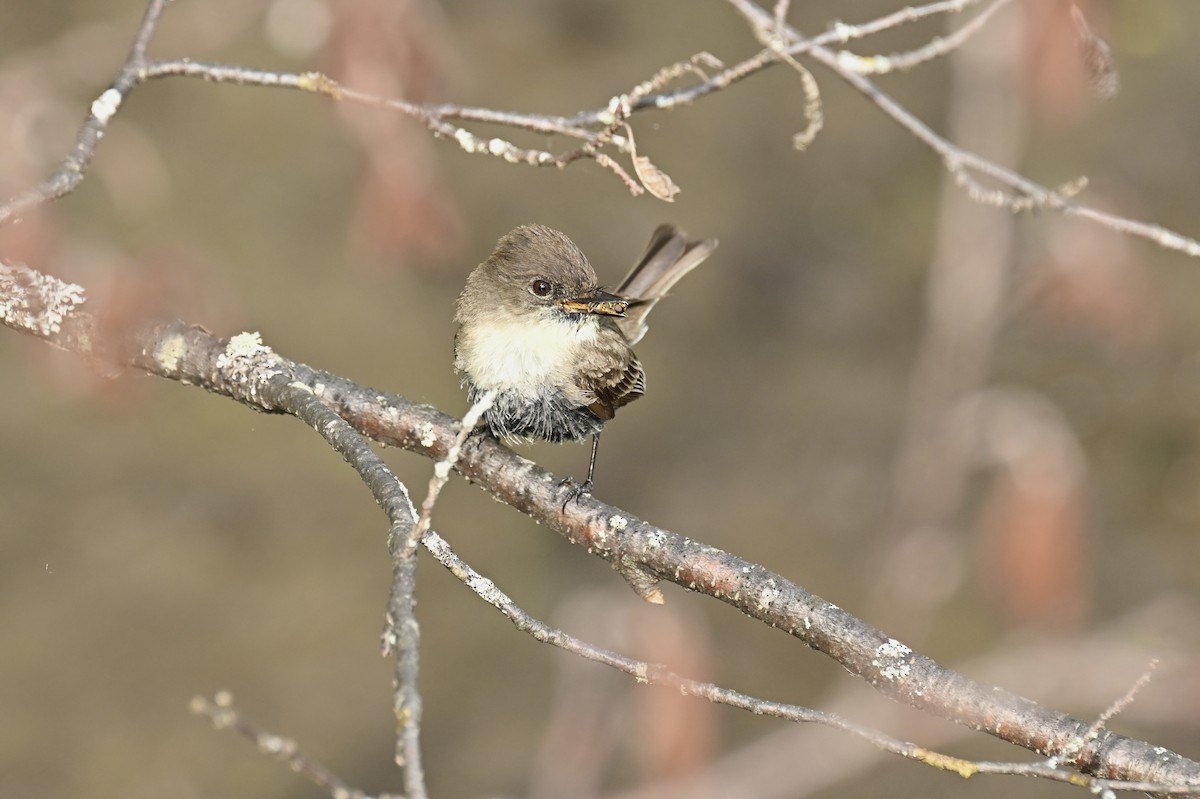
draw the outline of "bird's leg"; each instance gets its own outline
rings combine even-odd
[[[593,478],[598,449],[599,432],[593,433],[591,452],[587,476],[584,483],[571,487],[561,509],[565,513],[566,505],[573,501],[577,501],[582,495],[590,495],[593,484]],[[563,480],[559,485],[566,485],[574,481],[569,477]]]
[[[590,494],[593,484],[593,476],[598,452],[599,430],[593,434],[593,437],[588,469],[587,476],[584,482],[580,487],[580,494]]]

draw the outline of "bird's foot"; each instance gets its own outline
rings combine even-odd
[[[585,495],[590,495],[593,484],[590,479],[586,480],[582,483],[576,484],[572,477],[568,477],[559,482],[559,488],[569,486],[566,497],[562,504],[562,512],[565,513],[567,505]]]

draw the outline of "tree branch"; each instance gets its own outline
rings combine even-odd
[[[1083,185],[1080,179],[1069,183],[1065,189],[1053,190],[949,142],[845,62],[851,61],[823,46],[832,36],[828,34],[808,39],[793,27],[784,25],[780,30],[792,41],[785,52],[793,56],[804,52],[812,56],[869,99],[887,115],[940,156],[946,168],[968,187],[977,187],[972,171],[994,181],[1006,191],[998,194],[976,189],[968,192],[973,199],[1005,205],[1016,211],[1047,208],[1094,222],[1121,233],[1149,240],[1166,249],[1175,250],[1191,257],[1200,257],[1200,242],[1156,224],[1132,220],[1069,201],[1069,197]],[[728,0],[755,29],[770,29],[776,21],[770,13],[749,0]]]
[[[415,560],[412,555],[417,537],[452,570],[475,576],[427,526],[419,530],[406,492],[357,433],[440,460],[505,502],[604,559],[623,574],[648,575],[718,599],[828,655],[889,697],[1053,758],[1044,770],[1056,774],[1059,765],[1124,783],[1089,784],[1176,793],[1200,789],[1200,763],[1109,731],[946,669],[784,577],[721,550],[692,541],[586,496],[564,508],[561,487],[552,475],[508,451],[486,434],[464,437],[464,427],[436,410],[276,356],[252,333],[225,340],[179,322],[153,323],[115,340],[87,313],[84,290],[27,268],[0,262],[0,322],[70,351],[205,388],[261,411],[294,413],[312,425],[358,470],[389,517],[394,580],[386,642],[396,650],[398,749],[406,764],[406,787],[414,798],[424,795],[418,748],[420,705],[416,689],[417,628],[412,613]],[[807,75],[810,133],[816,133],[816,83],[795,58],[805,54],[821,62],[937,154],[974,198],[1020,210],[1042,207],[1081,217],[1197,258],[1200,242],[1156,225],[1117,217],[1071,201],[1080,184],[1054,191],[946,141],[864,77],[864,60],[828,49],[825,45],[976,4],[971,1],[932,3],[860,26],[840,26],[810,40],[783,22],[784,3],[775,16],[747,0],[729,0],[767,45],[761,52],[686,89],[667,91],[664,86],[692,71],[675,64],[595,110],[564,117],[413,103],[361,93],[318,73],[291,74],[186,60],[150,60],[147,53],[167,0],[151,0],[126,60],[112,83],[92,104],[71,151],[45,181],[0,206],[0,224],[74,190],[84,178],[108,124],[133,89],[150,78],[189,77],[233,84],[295,89],[398,111],[421,121],[436,135],[453,139],[463,150],[533,165],[562,167],[579,158],[591,158],[612,171],[635,192],[648,174],[663,181],[657,195],[669,200],[674,185],[657,169],[640,170],[627,120],[644,109],[677,107],[723,89],[783,60]],[[819,712],[769,703],[679,677],[659,667],[608,655],[593,658],[646,678],[719,701],[798,720],[821,721]],[[496,124],[583,141],[583,146],[558,154],[479,136],[451,120]],[[913,62],[946,52],[976,29],[1006,0],[995,0],[956,36],[914,51]],[[524,615],[513,615],[536,637],[570,649],[573,642]],[[633,156],[640,185],[602,146]],[[962,770],[951,759],[908,753],[921,759]],[[983,188],[976,176],[995,182],[999,189]],[[833,725],[848,729],[857,726],[840,720]]]
[[[862,73],[880,71],[873,65],[888,57],[862,57],[825,46],[865,37],[934,15],[958,12],[982,0],[946,0],[903,10],[860,25],[837,24],[823,34],[809,38],[749,0],[728,0],[750,25],[756,36],[766,34],[787,40],[684,89],[666,90],[663,85],[686,74],[670,65],[626,94],[618,94],[602,107],[567,117],[440,104],[421,104],[359,92],[317,72],[286,73],[183,59],[151,60],[145,56],[165,6],[165,0],[151,0],[129,55],[113,84],[95,100],[78,136],[76,146],[45,182],[0,204],[0,224],[13,220],[32,207],[72,192],[83,178],[110,119],[134,88],[147,80],[170,77],[191,77],[219,83],[299,90],[397,111],[422,122],[435,136],[452,139],[464,152],[494,156],[515,164],[562,168],[581,158],[593,160],[616,175],[635,196],[650,188],[653,195],[668,200],[675,194],[637,181],[611,156],[596,148],[609,143],[621,154],[632,154],[632,140],[610,130],[611,126],[647,109],[669,109],[692,103],[781,62],[799,67],[794,58],[806,54],[821,62],[939,156],[946,167],[977,201],[1006,206],[1016,211],[1047,208],[1091,221],[1123,234],[1139,237],[1192,257],[1200,257],[1200,241],[1156,224],[1133,220],[1070,201],[1087,183],[1080,177],[1054,190],[949,142],[880,89]],[[559,153],[522,147],[499,137],[481,137],[450,120],[495,124],[545,135],[560,135],[584,141],[583,147]],[[945,54],[978,30],[1007,0],[996,0],[955,34],[901,57],[918,61]],[[816,84],[809,76],[804,85],[809,129],[796,138],[805,147],[817,130]],[[715,63],[713,56],[699,52],[691,62]],[[989,191],[978,182],[976,174],[998,185]]]
[[[720,600],[830,656],[884,694],[906,704],[1057,760],[1059,765],[1108,779],[1200,788],[1200,763],[1147,743],[1102,730],[1080,747],[1093,725],[946,668],[786,578],[732,554],[656,526],[587,495],[563,508],[563,486],[548,472],[508,450],[487,434],[468,436],[454,469],[472,482],[620,570],[633,569]],[[244,334],[225,340],[178,322],[151,324],[124,340],[105,345],[78,287],[67,288],[31,269],[0,263],[0,322],[83,355],[114,354],[121,364],[227,396],[261,411],[288,411],[300,391],[328,407],[364,436],[435,459],[445,459],[462,429],[456,420],[434,409],[280,357],[261,346],[256,334]],[[54,314],[55,324],[44,323],[37,314],[5,312],[9,309],[45,308]],[[54,297],[74,296],[68,308],[54,305]]]

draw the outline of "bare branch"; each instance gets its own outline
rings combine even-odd
[[[1200,764],[1158,747],[1103,730],[1087,753],[1066,757],[1067,748],[1090,728],[1090,724],[945,668],[788,579],[731,554],[648,523],[587,495],[563,508],[563,486],[553,475],[514,454],[485,433],[466,438],[455,470],[497,497],[619,569],[634,567],[654,577],[714,597],[832,657],[881,692],[901,702],[1061,761],[1059,765],[1112,779],[1146,781],[1178,786],[1200,786]],[[10,326],[85,355],[108,355],[127,365],[232,398],[262,411],[304,413],[322,403],[361,433],[377,441],[437,459],[445,458],[462,428],[457,421],[433,409],[282,358],[261,345],[256,334],[243,334],[227,341],[176,322],[151,324],[121,342],[103,343],[92,317],[81,302],[65,311],[55,331],[38,324]],[[343,426],[314,413],[311,419],[324,422],[316,428],[364,477],[392,522],[389,545],[402,538],[414,516],[406,496],[393,488],[381,498],[376,485],[394,480],[370,450],[341,432]],[[42,287],[53,279],[0,277],[0,285],[20,293],[27,286]],[[0,264],[0,274],[31,272]],[[0,295],[0,307],[22,305]]]
[[[782,61],[788,64],[800,75],[805,100],[804,115],[807,122],[806,128],[792,138],[796,150],[806,150],[816,138],[824,123],[819,87],[812,73],[797,61],[787,50],[787,44],[784,32],[787,11],[790,4],[789,0],[778,0],[774,13],[774,26],[769,29],[760,27],[755,31],[760,41]]]
[[[827,33],[811,40],[820,44],[845,43],[854,39],[859,39],[937,15],[959,13],[971,6],[978,4],[984,0],[944,0],[940,2],[931,2],[921,6],[908,6],[867,23],[858,25],[847,24],[840,21],[835,23]]]
[[[518,605],[491,580],[477,572],[457,555],[445,540],[434,532],[428,532],[423,541],[428,551],[445,567],[478,596],[501,612],[519,630],[539,641],[622,672],[643,683],[662,687],[753,713],[799,723],[813,723],[828,726],[863,740],[881,750],[969,778],[979,774],[1025,776],[1082,786],[1093,793],[1134,790],[1180,795],[1192,792],[1194,788],[1172,784],[1128,781],[1082,777],[1077,772],[1060,769],[1059,759],[1033,763],[968,760],[927,749],[849,720],[836,714],[805,707],[761,699],[713,684],[683,677],[664,665],[645,662],[589,644],[535,618]],[[1093,738],[1104,725],[1098,722],[1088,729]],[[1149,678],[1144,674],[1127,699]]]
[[[418,540],[479,594],[537,638],[643,679],[759,713],[832,725],[898,754],[962,773],[1023,773],[1085,785],[1097,791],[1133,788],[1167,794],[1193,792],[1200,783],[1200,764],[1105,730],[1106,721],[1128,703],[1143,681],[1091,725],[950,671],[779,575],[636,518],[587,496],[567,510],[554,477],[508,452],[487,435],[469,436],[472,427],[395,395],[384,394],[277,356],[252,333],[223,340],[178,322],[150,324],[120,340],[106,340],[87,310],[84,289],[21,266],[0,263],[0,322],[80,354],[106,359],[222,394],[260,410],[293,414],[310,424],[359,472],[388,517],[394,580],[383,647],[396,655],[397,762],[405,767],[406,790],[415,799],[425,796],[419,744],[421,707],[417,684],[419,630],[413,611]],[[824,46],[929,16],[964,9],[979,0],[932,3],[859,26],[842,26],[809,40],[786,23],[788,0],[778,0],[772,14],[746,0],[730,0],[765,46],[763,51],[709,78],[700,67],[721,68],[706,52],[665,68],[599,110],[561,117],[415,103],[358,92],[316,72],[292,74],[183,60],[152,61],[146,56],[167,0],[151,0],[125,63],[112,84],[92,104],[72,150],[44,182],[0,205],[0,224],[74,190],[84,177],[109,122],[135,87],[153,78],[188,77],[237,85],[288,88],[397,111],[423,123],[434,135],[454,140],[462,150],[531,165],[561,167],[588,158],[617,175],[631,191],[670,200],[678,189],[666,174],[637,151],[628,119],[645,108],[672,108],[725,88],[782,60],[802,75],[808,125],[796,143],[806,147],[821,127],[818,83],[797,57],[805,54],[823,63],[934,151],[972,199],[1021,211],[1044,208],[1075,215],[1194,257],[1200,256],[1200,242],[1158,226],[1117,217],[1073,202],[1084,180],[1053,190],[948,142],[875,86],[864,74],[912,66],[958,47],[1009,0],[996,0],[951,36],[869,66]],[[533,619],[455,555],[430,528],[433,506],[451,468],[624,572],[628,568],[713,596],[829,655],[880,691],[898,700],[1051,757],[1041,764],[976,763],[933,753],[819,711],[773,703],[684,678],[661,667],[597,649]],[[406,490],[371,449],[363,435],[439,459],[419,521]],[[199,711],[250,737],[338,796],[359,795],[297,753],[291,743],[243,724],[230,702],[203,705]],[[476,135],[456,122],[488,123],[575,139],[582,145],[559,154]],[[636,180],[604,148],[632,156]],[[701,83],[668,93],[667,84],[694,74]],[[1118,779],[1083,779],[1059,766]],[[1103,56],[1092,37],[1085,42]]]
[[[12,219],[33,207],[68,194],[78,186],[90,166],[96,147],[103,136],[111,119],[131,90],[143,80],[146,63],[146,51],[158,25],[167,0],[151,0],[137,31],[129,56],[112,84],[91,104],[89,112],[78,134],[75,146],[48,178],[37,186],[19,194],[0,206],[0,225]]]
[[[1200,241],[1151,223],[1135,221],[1069,201],[1067,195],[1041,185],[947,141],[880,90],[860,72],[884,72],[877,64],[890,60],[908,66],[950,51],[979,29],[1007,0],[996,0],[954,34],[907,54],[887,57],[872,66],[864,66],[861,58],[827,49],[828,44],[843,43],[932,16],[962,11],[982,0],[950,0],[902,10],[861,25],[838,23],[823,34],[808,39],[784,22],[787,4],[777,4],[774,15],[748,0],[728,0],[747,19],[757,37],[767,32],[778,41],[753,57],[683,90],[665,91],[664,86],[690,72],[704,77],[700,67],[720,64],[707,52],[663,69],[625,96],[618,116],[611,106],[564,117],[435,104],[424,105],[355,91],[318,72],[290,74],[188,60],[147,61],[145,54],[165,5],[165,0],[152,0],[129,55],[114,84],[97,98],[80,132],[76,146],[46,181],[0,205],[0,225],[34,206],[73,191],[85,173],[109,120],[135,86],[148,79],[180,76],[236,85],[290,88],[399,111],[422,122],[436,136],[453,140],[466,152],[498,157],[511,163],[562,168],[581,158],[591,159],[620,178],[632,195],[642,194],[642,185],[600,148],[609,143],[623,153],[631,152],[631,142],[608,129],[635,113],[650,108],[675,108],[727,87],[783,60],[802,74],[807,129],[796,136],[795,145],[802,149],[810,144],[821,123],[816,80],[794,59],[801,54],[811,55],[874,102],[885,113],[937,153],[974,199],[1019,211],[1047,208],[1086,219],[1121,233],[1142,238],[1192,257],[1200,257]],[[583,140],[583,147],[556,155],[548,151],[521,147],[500,137],[481,137],[449,120],[482,122]],[[1103,59],[1103,45],[1076,11],[1076,22],[1087,59]],[[653,194],[661,199],[673,197],[672,184],[658,179],[666,174],[644,161],[640,165],[656,188]],[[999,189],[982,189],[965,170],[996,180]],[[1101,82],[1116,71],[1101,64],[1089,67]]]
[[[262,394],[271,405],[296,416],[310,425],[356,470],[388,517],[390,525],[387,541],[393,564],[393,583],[389,598],[384,637],[384,655],[396,654],[394,706],[397,722],[396,763],[404,769],[405,786],[410,799],[424,799],[427,795],[420,751],[420,724],[422,703],[417,683],[419,667],[419,628],[415,615],[415,546],[419,535],[416,514],[406,489],[361,435],[318,399],[316,388],[290,379],[273,352],[259,344],[250,356],[259,361],[265,379]]]
[[[389,534],[388,543],[393,563],[393,576],[384,635],[384,654],[395,654],[396,662],[393,705],[397,721],[396,763],[405,769],[406,787],[410,796],[419,799],[426,796],[420,750],[420,725],[423,705],[418,686],[420,630],[415,614],[417,547],[430,528],[433,510],[441,491],[461,453],[462,444],[495,399],[495,392],[488,392],[467,411],[445,456],[437,462],[418,520],[403,530],[393,529]]]
[[[1165,248],[1177,251],[1192,257],[1200,257],[1200,241],[1154,224],[1131,220],[1068,201],[1063,195],[977,155],[961,149],[939,135],[864,76],[840,63],[839,56],[822,45],[825,36],[807,39],[792,27],[787,25],[786,32],[793,42],[786,51],[792,55],[804,52],[815,58],[864,95],[895,121],[939,155],[948,169],[952,171],[967,168],[991,179],[1012,192],[1006,206],[1018,211],[1039,208],[1049,208],[1067,215],[1084,218],[1124,234],[1145,238]],[[775,24],[772,15],[749,0],[728,0],[756,30]],[[982,193],[974,195],[999,200],[1000,195]]]
[[[946,37],[935,37],[926,45],[911,51],[883,56],[878,55],[863,57],[846,50],[838,51],[838,60],[845,68],[864,75],[881,74],[897,71],[905,71],[919,65],[943,56],[962,46],[965,42],[981,30],[997,11],[1011,2],[1011,0],[992,0],[994,1],[975,17]]]

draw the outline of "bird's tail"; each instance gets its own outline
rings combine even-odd
[[[663,224],[655,230],[644,254],[615,292],[631,302],[623,318],[614,319],[630,344],[636,344],[647,331],[646,318],[658,300],[665,296],[675,283],[709,256],[718,244],[716,239],[688,242],[684,233],[673,225]]]

